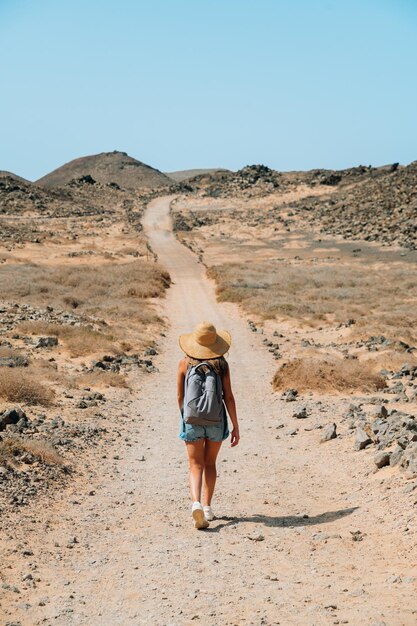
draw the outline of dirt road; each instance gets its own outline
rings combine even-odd
[[[43,535],[38,529],[31,536],[40,582],[22,591],[12,621],[20,621],[22,625],[93,626],[243,625],[324,626],[331,624],[409,626],[417,624],[415,549],[416,539],[414,519],[397,518],[395,512],[405,496],[390,488],[400,479],[389,470],[368,477],[370,466],[366,453],[357,454],[346,435],[320,445],[320,425],[337,420],[345,405],[342,400],[331,404],[324,398],[307,425],[291,417],[295,407],[272,394],[270,383],[276,365],[262,344],[262,334],[252,333],[235,305],[217,305],[213,288],[193,254],[176,241],[169,226],[169,197],[152,201],[143,223],[153,248],[174,281],[164,306],[171,326],[155,362],[161,373],[149,376],[121,418],[119,454],[94,470],[94,478],[48,513]],[[207,531],[196,531],[191,523],[185,446],[178,438],[179,422],[176,404],[175,373],[180,354],[176,338],[203,318],[231,331],[233,343],[229,358],[242,432],[241,445],[231,450],[227,441],[220,452],[218,489],[213,508],[219,517]],[[296,426],[297,434],[288,434]]]

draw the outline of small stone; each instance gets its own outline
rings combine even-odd
[[[356,429],[355,436],[355,449],[357,450],[361,450],[365,448],[369,445],[372,444],[372,440],[369,436],[361,427],[357,427]]]
[[[291,402],[296,400],[298,395],[298,391],[295,389],[287,389],[282,393],[281,398],[287,402]]]
[[[58,337],[49,336],[47,337],[39,337],[35,347],[39,348],[52,347],[57,346],[58,344]]]
[[[326,442],[337,437],[337,435],[336,428],[337,428],[335,423],[331,424],[330,424],[325,427],[320,440],[322,442]]]
[[[308,417],[307,408],[304,406],[302,407],[293,413],[293,417],[297,418],[298,419],[304,419]]]
[[[350,532],[352,536],[352,540],[356,542],[362,541],[365,535],[359,530],[355,530],[357,531],[350,531]]]
[[[264,541],[265,537],[261,534],[257,534],[253,535],[248,535],[247,538],[251,540],[257,542]]]
[[[322,541],[326,542],[330,539],[340,539],[342,538],[340,534],[335,533],[333,534],[320,531],[321,532],[314,533],[312,536],[312,540],[317,541]]]
[[[386,582],[389,584],[401,583],[401,577],[397,575],[392,575],[386,579]]]
[[[375,465],[379,468],[381,468],[390,464],[390,453],[385,451],[381,451],[376,453],[374,457],[374,461]]]

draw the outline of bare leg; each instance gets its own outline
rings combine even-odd
[[[204,460],[204,505],[210,506],[215,486],[217,476],[216,469],[216,459],[220,449],[222,442],[216,442],[205,439]]]
[[[198,501],[199,503],[201,499],[202,479],[204,467],[204,454],[205,440],[202,439],[194,442],[186,442],[187,451],[188,453],[190,473],[190,486],[191,498],[193,502]]]

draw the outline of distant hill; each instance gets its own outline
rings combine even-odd
[[[13,179],[17,181],[26,183],[30,183],[30,181],[13,173],[8,171],[0,170],[0,179],[9,178],[9,179]]]
[[[36,181],[37,184],[48,188],[60,187],[75,179],[90,175],[94,180],[104,184],[115,183],[126,189],[147,189],[156,188],[172,184],[172,180],[160,171],[131,157],[126,152],[113,151],[79,158],[71,161],[48,174]]]
[[[222,168],[205,168],[201,169],[195,169],[185,170],[170,172],[166,172],[165,174],[172,179],[177,182],[182,182],[200,175],[207,174],[213,174],[219,172],[229,172],[229,170]]]

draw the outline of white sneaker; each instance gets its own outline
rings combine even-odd
[[[203,529],[208,527],[209,523],[206,518],[204,512],[203,508],[200,502],[197,501],[192,504],[192,516],[194,520],[196,529]]]
[[[205,518],[207,521],[211,521],[215,519],[215,516],[212,510],[211,506],[204,506],[203,509]]]

